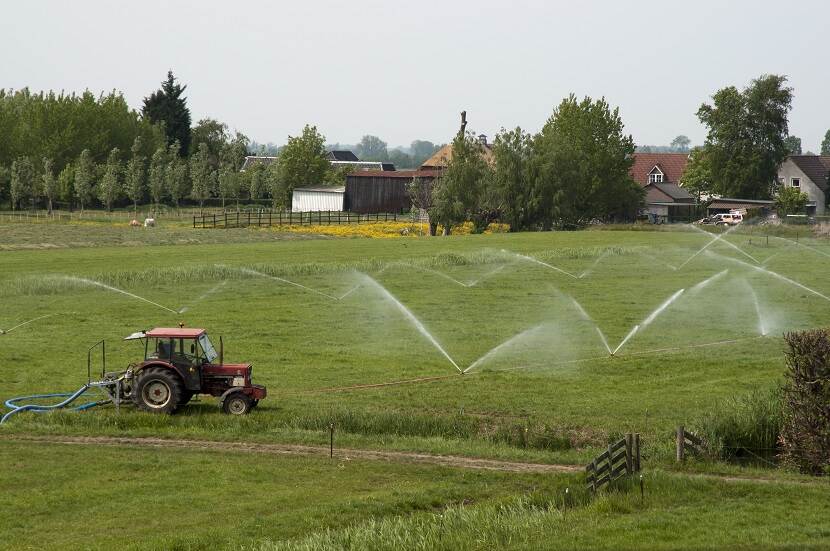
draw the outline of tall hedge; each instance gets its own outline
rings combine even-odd
[[[830,475],[830,329],[819,329],[790,333],[784,336],[789,348],[786,354],[787,369],[786,382],[783,391],[784,420],[781,441],[784,459],[799,468],[802,472],[817,475]]]

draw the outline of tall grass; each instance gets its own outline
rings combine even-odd
[[[778,387],[771,389],[756,390],[746,395],[734,397],[726,400],[699,420],[695,427],[706,443],[710,453],[722,459],[760,459],[768,460],[774,457],[778,450],[778,441],[783,423],[781,393]]]

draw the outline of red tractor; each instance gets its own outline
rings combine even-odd
[[[140,363],[131,365],[127,372],[125,394],[130,396],[138,408],[155,413],[173,413],[197,394],[207,394],[218,397],[221,409],[227,414],[240,415],[249,413],[267,394],[265,386],[251,384],[252,364],[225,364],[223,360],[223,347],[221,338],[218,354],[204,329],[178,327],[180,328],[157,328],[128,335],[124,340],[142,340],[144,344],[144,360]]]

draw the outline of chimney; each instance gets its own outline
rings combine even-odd
[[[484,134],[480,134],[479,136],[478,134],[478,139],[481,145],[487,146],[487,136]]]

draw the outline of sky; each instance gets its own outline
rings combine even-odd
[[[392,146],[405,145],[418,138],[444,144],[457,132],[460,110],[467,110],[469,129],[492,136],[502,127],[538,132],[561,99],[569,95],[603,97],[619,109],[627,131],[639,145],[665,145],[680,133],[700,145],[706,132],[694,113],[720,88],[730,85],[742,87],[764,73],[785,74],[795,92],[789,132],[802,138],[804,150],[816,151],[830,124],[830,76],[827,53],[830,2],[814,0],[784,2],[729,0],[681,2],[643,0],[515,1],[397,1],[391,0],[232,2],[143,0],[139,2],[6,0],[0,24],[0,88],[78,91],[122,91],[130,105],[139,110],[143,98],[159,87],[169,68],[184,85],[194,123],[205,116],[217,119],[261,143],[283,143],[288,135],[297,135],[306,123],[316,125],[329,142],[355,143],[365,134],[375,134]]]

